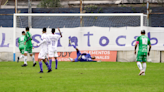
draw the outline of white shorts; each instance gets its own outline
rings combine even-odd
[[[48,58],[47,55],[47,50],[43,49],[42,48],[38,56],[38,59],[43,59]]]
[[[57,51],[50,51],[48,52],[49,56],[50,57],[58,57],[58,55]]]

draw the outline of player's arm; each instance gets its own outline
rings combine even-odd
[[[134,54],[136,54],[137,45],[139,44],[139,41],[136,41]]]
[[[151,43],[149,38],[148,43],[149,47],[148,56],[150,55],[151,47]]]
[[[32,40],[31,35],[30,34],[26,34],[28,35],[27,38],[26,42],[30,40]]]
[[[150,43],[149,46],[148,57],[150,55],[151,47]]]
[[[26,42],[33,39],[30,38],[32,37],[28,37],[26,41]]]
[[[36,45],[39,46],[45,42],[46,42],[46,39],[44,39],[38,44]]]
[[[28,34],[26,34],[27,38],[27,39],[24,44],[26,44],[27,41],[32,40],[31,36]]]
[[[139,44],[139,36],[136,41],[134,54],[136,54],[137,45]]]
[[[62,34],[59,28],[58,29],[58,30],[60,34],[61,38],[62,36]]]

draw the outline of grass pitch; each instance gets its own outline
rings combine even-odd
[[[17,63],[15,62],[0,62],[0,92],[163,92],[164,90],[164,63],[147,63],[147,67],[146,74],[145,76],[138,76],[139,70],[135,62],[126,63],[114,62],[79,62],[75,63],[69,62],[59,62],[58,66],[58,70],[55,70],[55,62],[51,63],[53,64],[52,66],[53,70],[51,73],[47,73],[47,69],[43,62],[43,66],[44,72],[43,74],[39,74],[39,64],[38,64],[34,67],[32,67],[32,62],[28,62],[28,66],[26,67],[22,67],[20,66],[24,63],[22,62]]]

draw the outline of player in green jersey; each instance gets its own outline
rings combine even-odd
[[[32,52],[33,47],[32,40],[32,36],[29,31],[29,27],[26,27],[26,33],[25,38],[26,36],[26,41],[24,43],[25,47],[24,56],[24,65],[23,63],[22,67],[27,66],[27,53],[29,53],[32,58],[33,62],[33,68],[36,64],[33,53]]]
[[[136,41],[135,48],[135,55],[136,53],[137,45],[139,45],[139,47],[137,57],[137,65],[140,70],[139,76],[140,75],[145,75],[146,66],[147,56],[148,55],[149,56],[150,55],[151,45],[150,39],[146,36],[145,35],[145,30],[142,30],[141,32],[141,36],[138,37]],[[149,51],[147,48],[148,44],[149,46]],[[143,66],[142,68],[141,62],[143,62]]]
[[[24,51],[25,47],[24,42],[26,41],[25,32],[26,31],[22,31],[22,35],[23,36],[19,37],[18,41],[19,49],[21,54],[20,57],[17,58],[17,62],[19,62],[19,59],[24,57]]]

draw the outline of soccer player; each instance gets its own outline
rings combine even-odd
[[[52,71],[51,68],[48,63],[46,58],[47,56],[48,50],[48,46],[50,42],[48,41],[50,41],[48,35],[46,33],[46,28],[43,28],[43,32],[42,30],[43,33],[41,37],[42,39],[42,41],[38,44],[36,45],[39,46],[41,45],[41,50],[38,56],[38,60],[40,68],[40,72],[38,73],[43,73],[43,72],[42,59],[46,65],[48,69],[48,72],[51,72]]]
[[[60,35],[56,35],[55,32],[55,28],[52,28],[52,32],[51,30],[52,34],[49,35],[50,43],[48,47],[49,52],[48,50],[49,58],[49,64],[51,68],[52,60],[53,56],[55,59],[56,64],[55,69],[57,69],[58,62],[57,58],[58,56],[57,51],[57,47],[58,41],[62,36],[60,29],[58,28],[59,33],[60,31]]]
[[[25,46],[24,59],[24,64],[21,66],[23,67],[27,66],[27,53],[29,53],[32,58],[33,62],[33,66],[34,68],[36,64],[33,53],[32,52],[33,47],[32,40],[32,36],[29,31],[29,27],[26,27],[26,33],[25,38],[26,36],[26,41],[24,42]]]
[[[18,41],[19,49],[21,54],[20,57],[17,57],[17,62],[19,62],[19,59],[24,57],[24,51],[25,47],[24,42],[26,41],[25,32],[26,31],[22,31],[22,35],[23,36],[19,37]]]
[[[74,59],[69,57],[70,61],[73,62],[78,62],[79,61],[83,62],[87,62],[94,61],[92,60],[97,58],[94,56],[92,56],[88,53],[81,53],[79,49],[77,48],[76,47],[76,46],[71,43],[71,40],[69,40],[69,43],[75,48],[77,53],[77,57]]]
[[[150,39],[146,36],[145,35],[145,30],[142,30],[141,32],[141,36],[138,37],[136,41],[135,48],[135,52],[134,53],[136,54],[137,45],[139,45],[139,48],[137,56],[137,65],[140,70],[139,76],[140,75],[145,75],[146,68],[147,54],[149,57],[150,53],[151,47]],[[149,50],[148,52],[147,45],[149,45]],[[141,62],[143,62],[143,66],[142,68]]]

